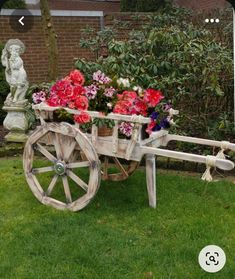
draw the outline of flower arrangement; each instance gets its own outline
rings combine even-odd
[[[139,86],[134,85],[132,80],[126,78],[112,79],[99,70],[99,71],[94,72],[90,80],[85,80],[83,74],[78,70],[72,70],[70,74],[63,79],[57,81],[51,86],[49,94],[41,90],[32,95],[34,103],[47,102],[48,105],[53,106],[66,107],[79,110],[81,114],[73,116],[73,120],[80,124],[91,124],[91,116],[85,111],[91,110],[106,114],[110,112],[127,115],[141,115],[145,117],[150,117],[151,121],[145,130],[149,135],[154,131],[158,131],[162,129],[166,129],[170,127],[172,120],[170,116],[167,116],[171,106],[169,103],[164,102],[165,97],[162,95],[161,91],[151,88],[143,89]],[[126,122],[122,122],[119,126],[119,132],[129,138],[132,135],[133,123]],[[99,121],[95,119],[93,124],[99,125]]]

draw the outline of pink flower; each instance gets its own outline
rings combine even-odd
[[[134,124],[129,122],[122,122],[119,126],[119,128],[120,132],[128,137],[130,137],[132,135],[132,131],[134,126]]]
[[[164,97],[161,93],[161,91],[153,89],[147,89],[144,94],[144,100],[149,106],[150,107],[155,107]]]
[[[93,85],[90,85],[86,87],[85,88],[85,94],[89,100],[94,99],[96,96],[98,88],[96,85],[92,84]]]
[[[104,73],[99,70],[97,72],[93,73],[93,80],[99,82],[101,84],[107,84],[112,81],[111,80],[111,79],[104,74]]]
[[[74,121],[80,124],[82,124],[87,123],[91,121],[91,117],[88,113],[84,112],[82,112],[78,115],[74,115]]]
[[[112,87],[108,88],[106,88],[104,92],[104,95],[107,97],[111,97],[109,98],[113,97],[113,96],[116,91],[116,89]]]
[[[46,93],[44,91],[41,91],[33,93],[32,98],[33,98],[33,102],[36,104],[38,104],[45,101],[46,99]]]
[[[78,85],[83,85],[85,81],[84,77],[80,71],[78,70],[74,70],[70,72],[69,77],[73,85],[77,86]]]

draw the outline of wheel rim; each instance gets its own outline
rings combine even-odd
[[[29,138],[25,146],[23,162],[26,179],[33,193],[41,203],[52,206],[59,209],[68,209],[72,211],[77,211],[85,207],[95,195],[100,185],[100,163],[96,152],[89,140],[81,131],[67,123],[49,123],[45,125],[38,127],[35,131]],[[35,150],[44,156],[51,165],[50,166],[34,168]],[[70,159],[78,146],[84,153],[86,157],[86,161],[78,162]],[[53,193],[59,181],[62,184],[65,197],[65,202],[58,198],[53,197]],[[47,185],[41,185],[37,175],[48,173],[49,172],[53,174],[50,183]],[[78,196],[74,198],[71,192],[71,184],[79,187],[79,191],[83,193]],[[55,155],[47,149],[47,147],[40,142],[47,137],[48,146],[50,144],[55,148]],[[88,173],[88,182],[85,182],[81,176],[81,168],[85,169]],[[79,170],[79,174],[75,173]]]
[[[121,181],[126,179],[131,175],[133,174],[135,170],[139,167],[139,162],[137,161],[128,161],[126,160],[122,163],[119,158],[115,157],[104,156],[102,161],[101,170],[102,180],[119,181]],[[116,172],[112,169],[116,167]],[[111,163],[112,165],[109,164]]]

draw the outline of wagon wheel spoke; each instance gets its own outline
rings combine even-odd
[[[88,167],[90,166],[90,162],[88,161],[84,161],[80,162],[75,162],[67,164],[67,168],[71,169],[84,167]]]
[[[53,137],[53,141],[57,157],[58,160],[62,160],[63,158],[63,153],[62,149],[63,143],[61,141],[61,135],[60,135],[57,133],[55,133]]]
[[[34,168],[32,169],[32,173],[35,174],[43,173],[47,172],[54,171],[54,166],[47,166],[49,167]]]
[[[88,188],[88,185],[73,172],[71,170],[67,170],[67,175],[77,184],[84,190],[87,192]]]
[[[52,179],[51,183],[50,183],[48,188],[46,192],[46,195],[49,196],[53,190],[55,186],[58,179],[58,175],[56,173]]]
[[[129,175],[118,159],[116,157],[112,157],[113,161],[114,159],[115,164],[120,171],[122,172],[125,177],[128,177]]]
[[[40,144],[38,142],[36,145],[36,150],[37,150],[41,153],[50,161],[54,163],[57,159],[45,148]]]
[[[76,141],[72,138],[70,137],[68,137],[66,138],[67,142],[64,142],[67,144],[63,144],[62,149],[63,155],[64,153],[64,161],[67,162],[68,162],[71,156],[75,150],[76,145],[77,145]]]
[[[71,193],[70,190],[68,182],[68,180],[67,176],[63,176],[62,179],[63,184],[64,188],[64,190],[66,198],[67,203],[71,203],[72,201]]]

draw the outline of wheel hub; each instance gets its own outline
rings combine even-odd
[[[58,161],[55,165],[54,167],[56,174],[60,175],[64,175],[66,171],[66,167],[64,163],[60,161]]]

